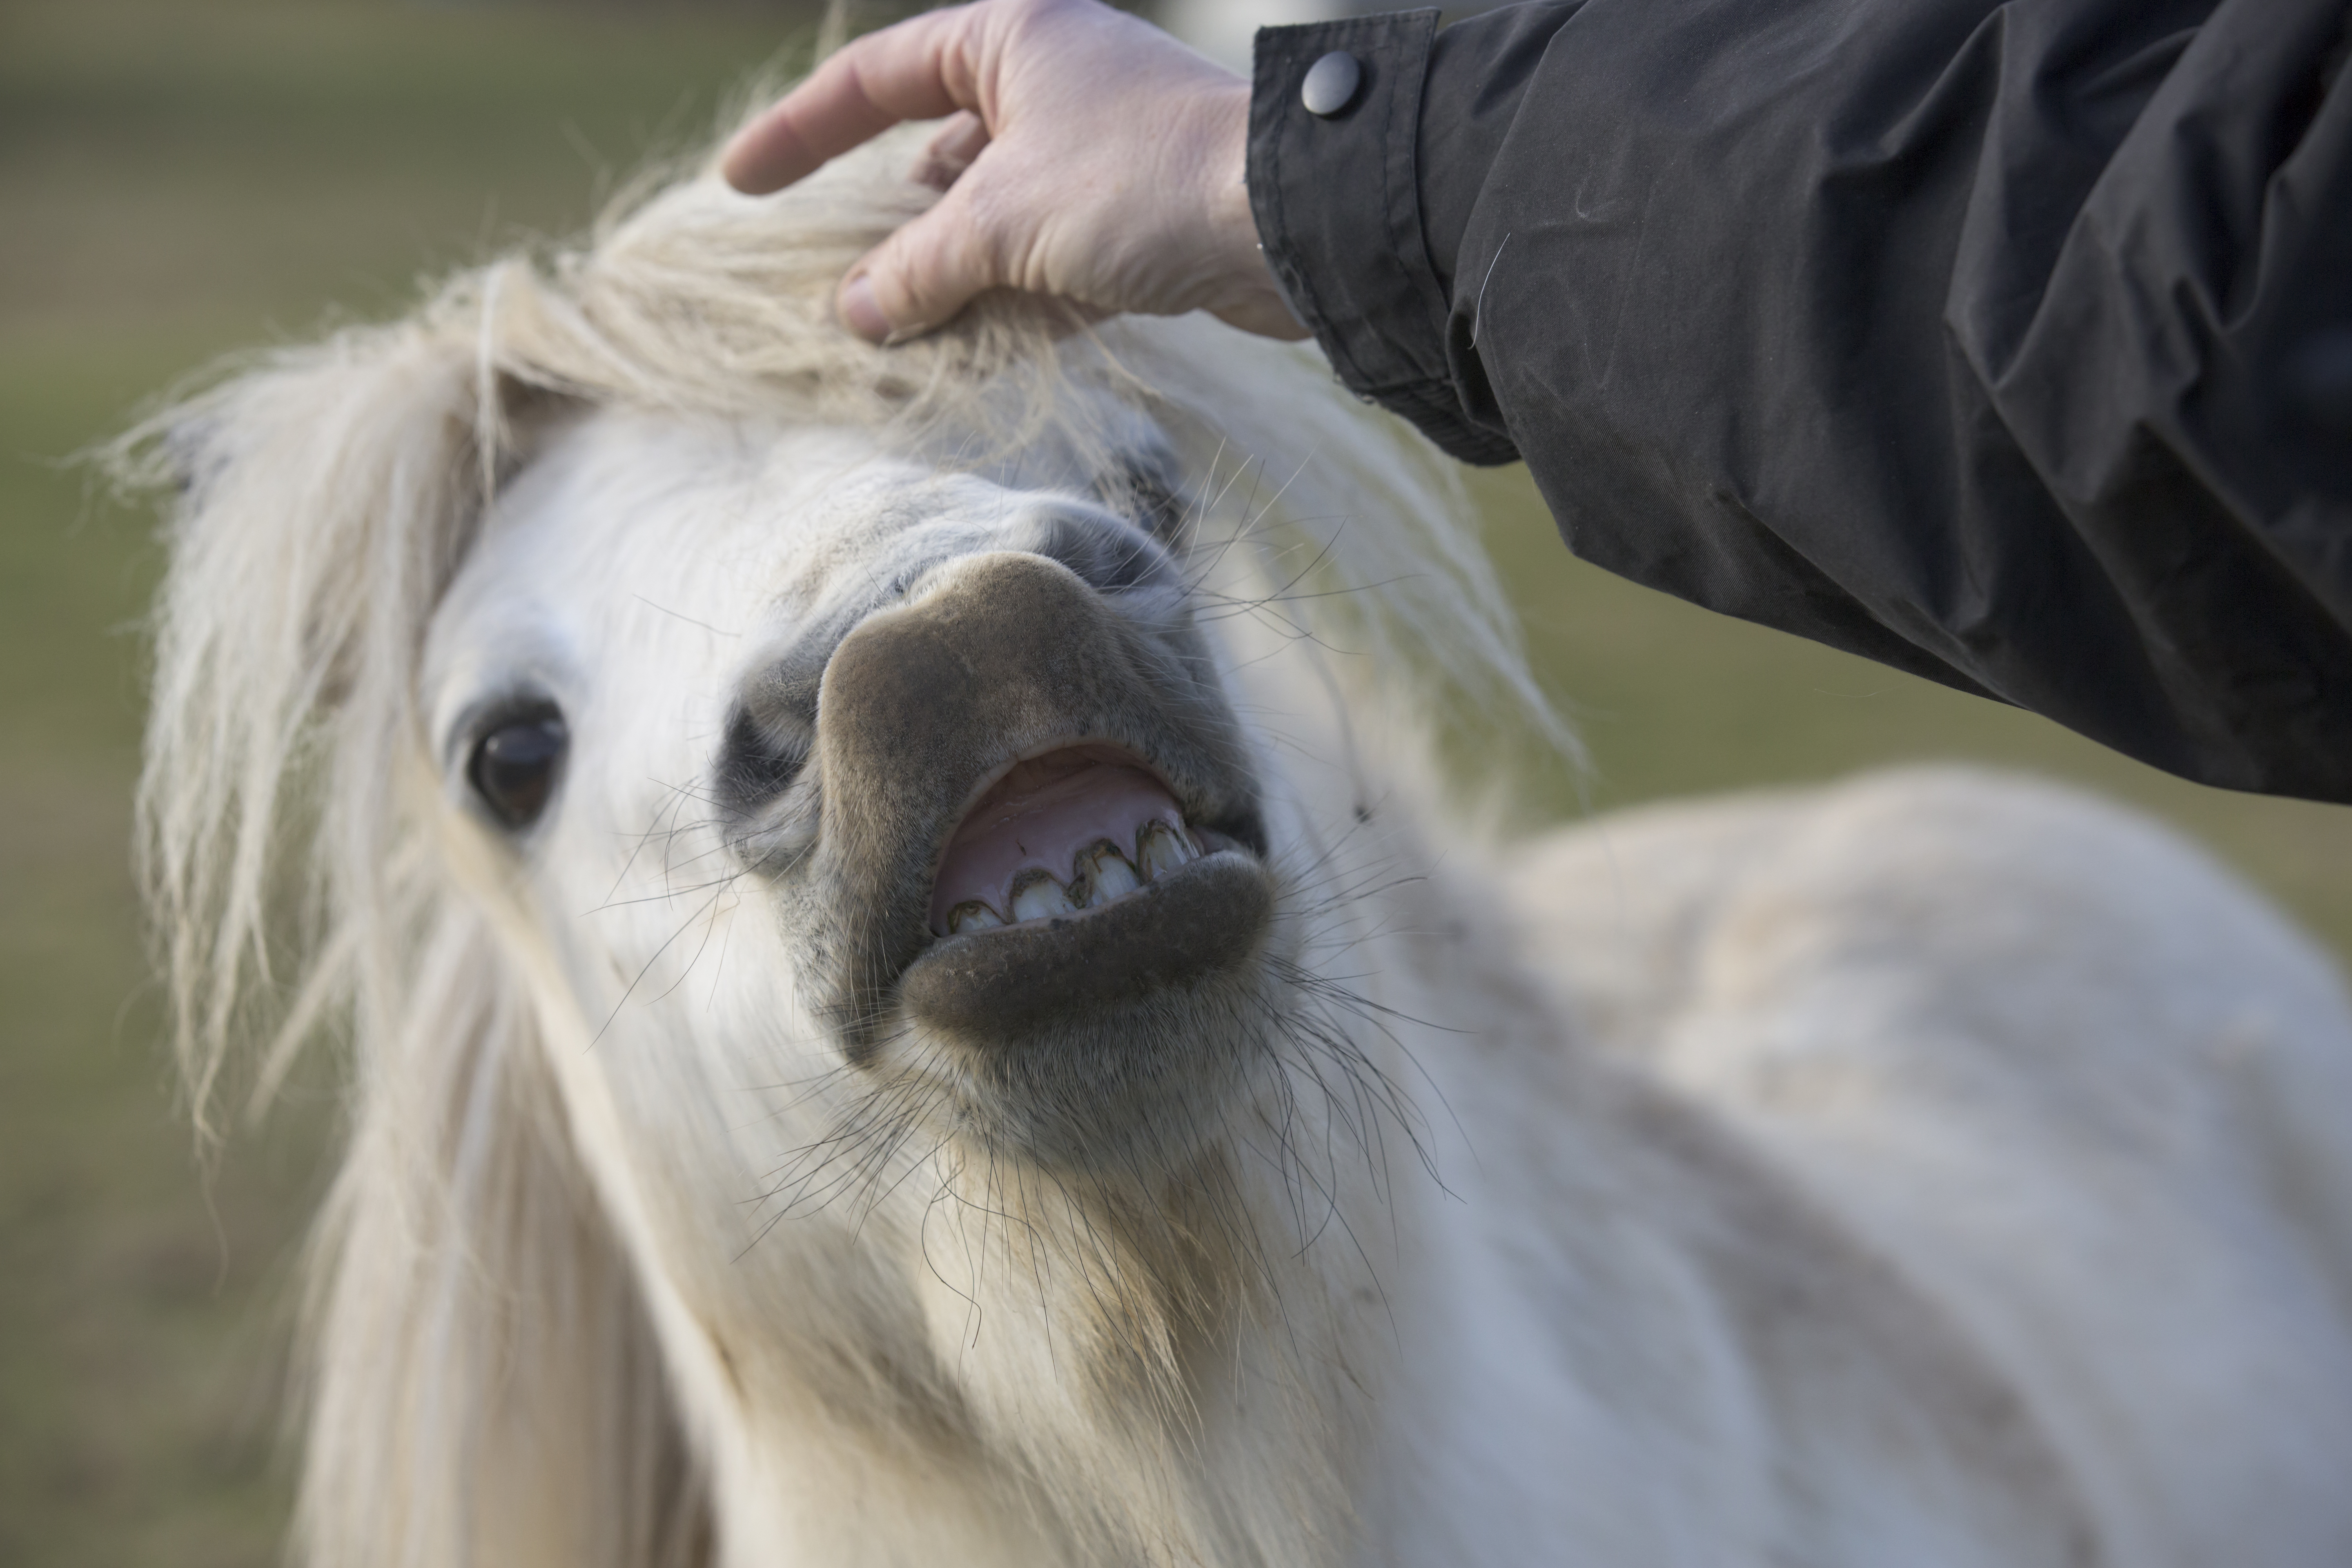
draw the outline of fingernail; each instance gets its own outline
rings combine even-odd
[[[866,277],[861,276],[847,282],[841,291],[839,307],[843,318],[855,332],[870,342],[881,342],[890,336],[890,324],[877,303],[873,289]]]

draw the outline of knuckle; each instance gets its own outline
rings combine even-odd
[[[950,216],[949,239],[961,251],[963,267],[992,283],[1010,280],[1003,265],[1007,252],[1018,247],[1023,223],[1000,182],[975,180]]]
[[[969,277],[969,258],[951,235],[928,232],[909,235],[885,263],[898,309],[885,308],[895,321],[938,324],[981,286]]]

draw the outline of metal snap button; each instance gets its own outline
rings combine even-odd
[[[1360,64],[1350,52],[1335,49],[1315,61],[1305,75],[1301,91],[1302,105],[1312,114],[1328,118],[1348,107],[1357,93],[1363,77]]]

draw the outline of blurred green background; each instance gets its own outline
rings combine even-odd
[[[272,1562],[286,1515],[289,1464],[278,1423],[292,1257],[321,1186],[332,1109],[322,1074],[268,1128],[238,1135],[206,1181],[175,1107],[126,872],[128,805],[140,721],[140,616],[159,565],[148,518],[110,508],[66,458],[122,426],[142,401],[224,351],[310,333],[332,315],[383,316],[413,298],[416,280],[528,232],[562,232],[585,221],[616,174],[700,139],[732,87],[809,34],[807,5],[427,4],[386,0],[0,0],[0,1563],[198,1568]],[[1474,481],[1548,680],[1576,713],[1600,766],[1589,795],[1602,808],[1667,795],[1814,779],[1898,758],[1973,758],[2080,780],[2149,807],[2205,838],[2337,946],[2352,952],[2352,811],[2205,792],[2114,757],[2032,718],[1670,602],[1573,563],[1515,469]]]

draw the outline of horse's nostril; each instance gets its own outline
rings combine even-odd
[[[808,761],[814,739],[810,725],[794,715],[772,712],[759,715],[747,709],[738,709],[729,725],[716,773],[719,793],[727,805],[740,812],[751,812],[791,788]]]
[[[1066,504],[1037,508],[1024,517],[1006,543],[1057,562],[1098,592],[1112,593],[1174,580],[1174,563],[1163,546],[1145,531],[1113,513]]]

